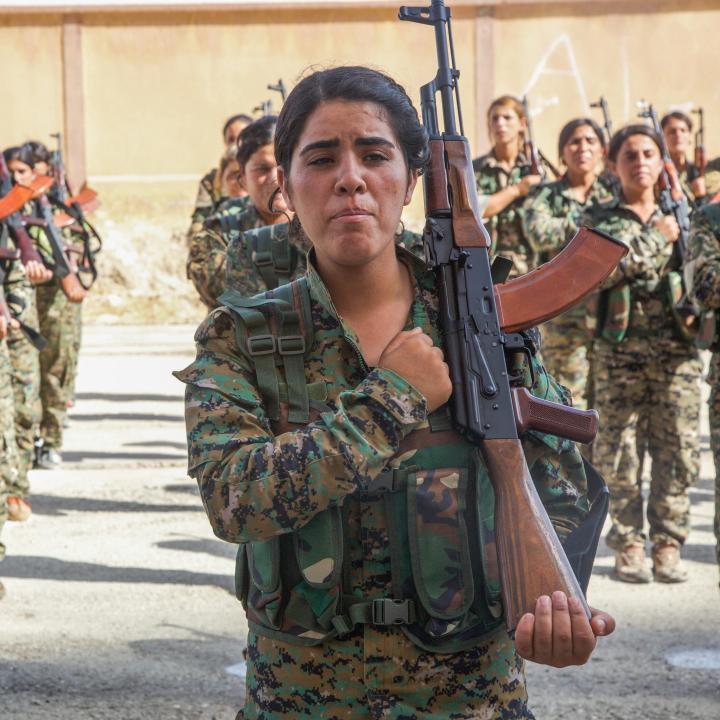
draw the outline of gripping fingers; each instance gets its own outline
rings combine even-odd
[[[552,659],[553,643],[553,615],[551,597],[544,595],[537,599],[535,614],[535,623],[533,643],[534,647],[534,661],[541,663],[550,663]]]
[[[575,664],[582,664],[587,661],[595,647],[596,643],[596,639],[581,603],[575,598],[569,598],[568,603],[572,628],[573,650],[573,656]]]
[[[562,666],[568,664],[572,661],[573,651],[573,639],[571,623],[571,618],[568,605],[568,599],[563,591],[555,591],[552,596],[553,618],[553,644],[552,651],[554,662]]]

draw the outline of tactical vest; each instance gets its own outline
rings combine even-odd
[[[429,427],[412,432],[402,443],[396,458],[364,491],[363,502],[383,502],[389,535],[393,598],[360,598],[350,593],[343,527],[348,503],[321,511],[298,530],[268,539],[240,544],[236,558],[235,590],[246,611],[250,627],[255,633],[298,645],[316,645],[351,632],[358,625],[400,626],[408,638],[421,648],[440,653],[454,653],[479,644],[482,637],[504,623],[494,531],[494,492],[477,447],[465,441],[453,430],[447,413],[437,412],[429,417]],[[253,365],[266,412],[276,435],[304,426],[326,409],[325,383],[306,383],[305,359],[315,340],[307,278],[303,277],[258,297],[245,298],[230,289],[218,299],[234,314],[237,345]],[[567,555],[586,588],[607,506],[606,491],[600,502],[594,504],[584,534],[574,531],[566,540]],[[600,495],[605,484],[589,475],[595,494]],[[587,529],[591,524],[593,537],[588,540]]]
[[[272,231],[278,226],[268,226],[244,232],[243,239],[245,252],[255,271],[270,291],[280,286],[287,284],[295,274],[302,260],[302,252],[289,240],[289,233],[285,231],[278,234]]]

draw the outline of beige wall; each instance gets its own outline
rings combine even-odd
[[[106,241],[100,264],[102,278],[87,304],[86,318],[139,320],[138,308],[150,308],[152,319],[194,320],[201,312],[191,288],[183,277],[184,236],[198,177],[217,162],[221,149],[220,127],[228,114],[251,110],[271,95],[265,86],[281,77],[290,85],[310,64],[370,63],[391,73],[418,99],[419,86],[434,75],[436,63],[431,29],[396,20],[397,6],[380,7],[249,11],[210,10],[83,12],[73,17],[81,21],[81,67],[63,67],[62,25],[72,17],[46,13],[0,13],[0,67],[4,68],[0,139],[2,147],[31,138],[44,139],[63,126],[63,79],[66,74],[83,88],[85,114],[71,127],[64,127],[68,143],[85,143],[87,175],[102,195],[103,207],[94,217]],[[672,104],[699,104],[706,108],[708,155],[720,156],[720,86],[714,79],[717,68],[717,30],[720,26],[720,0],[578,0],[562,3],[511,0],[465,1],[453,9],[466,132],[476,153],[487,149],[484,114],[489,98],[502,93],[529,94],[541,147],[554,159],[557,133],[566,119],[589,112],[587,104],[603,93],[609,101],[616,127],[633,118],[638,98],[652,99],[662,113]],[[417,226],[423,216],[419,191],[407,216]],[[79,57],[65,47],[65,58]],[[68,44],[76,36],[65,32]]]
[[[48,135],[63,128],[60,17],[43,15],[25,16],[4,15],[0,10],[0,63],[2,82],[2,100],[0,104],[0,144],[2,148],[20,143],[30,138],[49,139]]]

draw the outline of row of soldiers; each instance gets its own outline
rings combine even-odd
[[[95,192],[86,187],[73,196],[66,178],[61,150],[50,152],[43,143],[32,141],[5,149],[0,157],[0,533],[6,520],[22,522],[31,516],[29,468],[55,469],[60,466],[62,442],[67,410],[73,398],[81,336],[81,303],[96,277],[94,257],[100,246],[100,238],[84,215],[98,205]],[[6,548],[0,542],[0,561]],[[5,593],[0,582],[0,598]]]
[[[589,302],[542,326],[542,355],[546,368],[567,388],[567,402],[598,408],[602,430],[588,453],[610,485],[612,526],[606,541],[614,549],[616,578],[628,582],[683,582],[688,578],[680,553],[689,531],[689,489],[698,477],[701,359],[693,323],[699,323],[699,302],[711,309],[720,306],[717,242],[708,241],[708,222],[717,216],[716,194],[720,189],[720,159],[696,164],[688,160],[694,122],[686,113],[674,110],[659,120],[650,105],[643,108],[642,115],[655,123],[635,122],[613,133],[607,115],[603,127],[590,117],[573,118],[560,130],[558,141],[559,172],[528,137],[529,116],[526,103],[508,95],[495,99],[486,113],[492,150],[473,161],[480,207],[496,253],[513,259],[511,275],[524,274],[556,256],[582,225],[596,227],[627,243],[630,252]],[[245,115],[231,117],[222,130],[227,149],[219,168],[202,179],[189,234],[188,274],[208,310],[218,306],[218,298],[227,289],[249,296],[284,283],[304,272],[308,242],[278,191],[273,140],[276,117],[270,114],[252,122]],[[659,185],[669,170],[677,181],[673,203],[692,209],[691,258],[686,258],[688,224],[661,199]],[[650,494],[646,509],[653,567],[648,567],[641,481],[645,454],[652,459]],[[720,468],[720,396],[717,371],[710,380],[713,385],[712,433],[716,462]],[[397,241],[422,255],[422,237],[399,227]],[[677,313],[680,303],[693,306],[691,315]],[[704,246],[713,247],[708,262]]]

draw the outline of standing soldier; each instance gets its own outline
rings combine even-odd
[[[614,188],[603,173],[606,144],[603,132],[594,120],[587,118],[578,118],[567,123],[560,132],[558,147],[560,159],[567,170],[560,180],[534,187],[525,203],[523,222],[525,236],[540,255],[543,262],[554,257],[577,232],[583,213],[593,206],[611,201],[615,195]],[[545,366],[559,382],[570,390],[574,405],[585,407],[585,390],[589,372],[587,353],[588,337],[584,304],[579,304],[563,315],[542,325],[542,352]]]
[[[590,620],[562,592],[540,598],[534,613],[523,616],[513,640],[502,618],[489,477],[476,447],[448,428],[444,406],[452,389],[438,331],[438,298],[434,274],[395,241],[398,224],[428,154],[427,135],[405,91],[388,76],[367,68],[343,67],[312,73],[296,85],[280,113],[276,139],[279,180],[286,205],[296,213],[313,246],[307,276],[265,297],[231,303],[212,312],[197,331],[197,359],[176,376],[185,383],[190,473],[199,483],[204,505],[216,535],[239,545],[236,585],[250,623],[246,703],[238,718],[272,720],[289,717],[484,718],[530,718],[520,649],[525,657],[558,667],[587,661],[598,636],[612,631],[613,619],[599,612]],[[561,537],[572,530],[587,515],[586,476],[574,443],[529,432],[523,442],[533,478]],[[537,394],[557,399],[559,390],[534,359]]]
[[[204,220],[215,211],[222,202],[229,197],[227,186],[223,182],[223,159],[233,157],[237,149],[237,140],[242,130],[252,122],[252,118],[245,114],[236,114],[227,119],[223,127],[222,133],[225,149],[219,167],[212,168],[200,181],[193,211],[190,228],[187,235],[189,242],[193,235],[201,230]]]
[[[688,262],[692,277],[692,296],[706,310],[720,313],[720,203],[713,203],[705,206],[695,213],[692,223],[688,248]],[[716,549],[718,563],[720,567],[720,353],[716,348],[712,358],[710,373],[708,378],[711,388],[709,407],[710,438],[714,457],[715,473],[715,509],[714,530],[717,544]]]
[[[524,236],[521,223],[522,205],[531,188],[542,181],[542,175],[533,173],[530,159],[524,154],[524,135],[527,125],[523,103],[513,96],[503,95],[492,102],[487,113],[488,130],[493,146],[489,153],[473,161],[480,208],[493,244],[493,253],[507,256],[513,260],[512,276],[524,274],[535,267],[538,261],[537,253]]]
[[[284,223],[288,218],[283,198],[278,192],[274,143],[277,116],[269,115],[257,120],[246,127],[240,134],[237,156],[240,181],[248,192],[249,202],[244,208],[232,202],[222,205],[219,211],[207,218],[202,229],[192,237],[187,262],[187,276],[191,279],[204,303],[210,310],[217,306],[217,298],[225,289],[226,257],[228,245],[246,230]],[[242,290],[251,296],[261,289],[260,278],[250,273]]]
[[[697,205],[702,203],[706,196],[705,177],[697,166],[687,159],[693,125],[689,116],[680,111],[674,111],[665,115],[661,121],[661,126],[668,149],[684,192],[692,205]]]
[[[650,529],[654,577],[659,582],[684,582],[688,575],[680,560],[680,550],[689,533],[689,488],[697,477],[699,462],[699,383],[702,367],[696,347],[680,338],[672,311],[669,274],[677,264],[675,245],[680,230],[673,216],[664,216],[656,203],[655,186],[662,170],[661,139],[646,125],[630,125],[614,135],[609,148],[610,166],[621,182],[620,198],[590,210],[584,224],[596,227],[629,244],[630,251],[604,285],[605,289],[600,295],[597,322],[597,333],[593,346],[595,405],[604,423],[594,445],[593,458],[602,474],[607,478],[611,494],[610,512],[613,523],[607,537],[607,544],[616,551],[616,575],[625,582],[650,582],[653,576],[645,565],[645,536],[643,532],[643,500],[637,476],[639,461],[636,445],[639,421],[647,418],[646,434],[652,469],[647,513]]]

